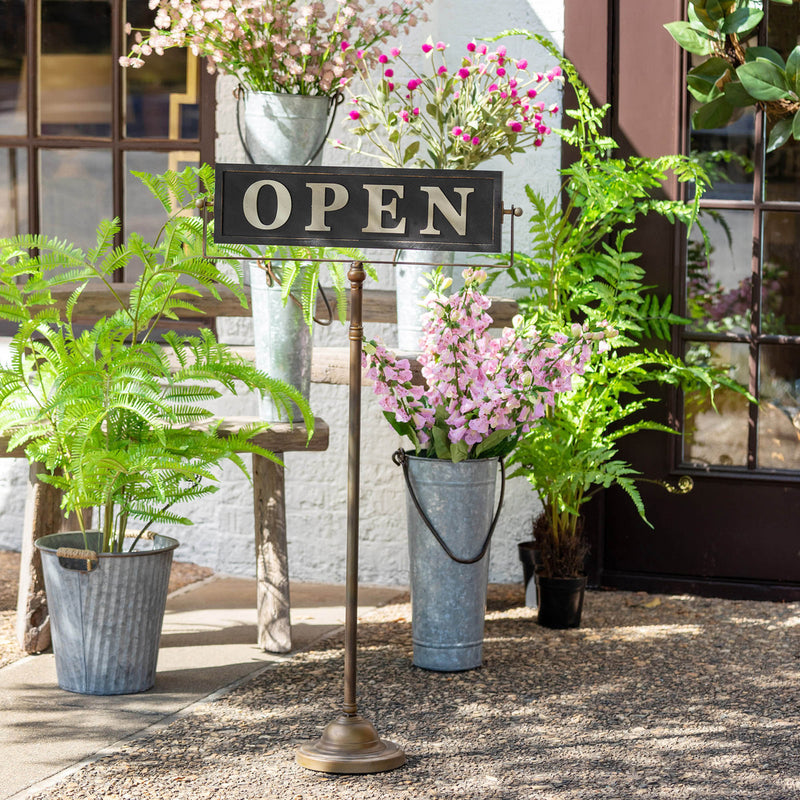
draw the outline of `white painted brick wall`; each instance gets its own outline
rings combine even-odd
[[[287,453],[286,485],[290,575],[294,580],[344,582],[347,472],[347,415],[348,387],[314,384],[311,394],[312,409],[331,426],[330,447],[325,453]],[[401,471],[391,461],[391,455],[401,442],[381,414],[368,388],[362,391],[362,475],[360,517],[360,581],[365,584],[405,585],[407,578],[404,489]],[[193,527],[164,530],[182,541],[177,557],[207,565],[221,572],[249,576],[254,574],[253,530],[251,488],[235,467],[228,465],[221,472],[220,492],[184,511],[196,521]],[[433,0],[429,23],[416,27],[404,46],[409,53],[429,36],[460,49],[473,37],[490,36],[515,26],[544,34],[563,46],[563,3],[558,0],[502,0],[496,3],[473,0]],[[530,537],[530,522],[537,509],[536,499],[524,481],[518,480],[508,483],[505,503],[491,549],[491,581],[512,582],[522,580],[515,544]],[[502,158],[484,167],[503,170],[505,203],[526,206],[524,187],[527,182],[550,194],[557,190],[560,149],[554,136],[541,150],[515,158],[513,168]],[[19,549],[27,468],[24,462],[0,461],[0,548]],[[236,130],[234,83],[222,77],[218,82],[217,161],[239,162],[245,160]],[[219,322],[220,336],[230,343],[248,343],[252,338],[249,320],[238,318]],[[551,66],[538,44],[517,39],[511,49],[514,55],[527,57],[532,66]],[[335,323],[330,329],[315,328],[316,345],[347,347],[347,329]],[[366,334],[391,344],[397,339],[393,326],[366,324]],[[324,164],[368,165],[375,162],[356,162],[345,153],[325,148]],[[224,402],[227,413],[254,413],[255,404],[251,397]],[[391,267],[379,267],[381,289],[394,286]],[[344,126],[337,123],[331,136],[345,140]],[[517,231],[517,246],[523,249],[525,224]]]

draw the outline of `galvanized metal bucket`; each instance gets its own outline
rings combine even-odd
[[[403,453],[409,490],[406,503],[409,545],[412,612],[413,664],[422,668],[439,671],[462,671],[481,666],[489,563],[489,541],[500,510],[494,508],[498,458],[468,460],[457,463],[442,459],[420,458]],[[461,560],[475,563],[458,563],[453,556]]]
[[[419,342],[422,332],[422,317],[427,311],[421,303],[429,291],[423,280],[424,275],[435,271],[437,267],[430,264],[442,265],[442,273],[447,277],[452,277],[453,271],[454,253],[450,251],[410,250],[399,250],[396,260],[396,294],[398,345],[399,351],[419,353]]]
[[[268,285],[266,272],[254,262],[250,262],[251,299],[256,367],[271,377],[285,382],[297,388],[305,399],[310,397],[312,344],[312,333],[303,316],[302,309],[291,299],[284,304],[281,285]],[[270,396],[264,396],[260,402],[260,417],[267,421],[302,421],[302,414],[294,405],[290,414],[278,409]]]
[[[156,535],[150,540],[140,540],[134,553],[100,553],[101,533],[87,532],[90,550],[85,549],[83,534],[77,531],[44,536],[34,543],[41,553],[46,593],[50,616],[58,685],[65,690],[90,695],[110,695],[142,692],[153,686],[173,552],[178,545],[177,539]]]
[[[329,97],[285,94],[281,93],[245,91],[243,96],[244,110],[244,136],[245,144],[254,163],[280,165],[317,165],[321,163],[321,148],[325,141],[331,103]]]

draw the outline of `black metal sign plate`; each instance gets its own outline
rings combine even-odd
[[[355,246],[367,248],[501,252],[502,175],[501,171],[409,170],[370,168],[316,167],[217,164],[216,175],[214,239],[218,243],[308,246]]]

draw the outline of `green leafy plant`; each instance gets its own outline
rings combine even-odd
[[[579,149],[577,162],[562,170],[564,203],[560,192],[548,200],[528,186],[527,195],[533,207],[531,253],[517,253],[510,274],[515,287],[525,291],[519,302],[521,313],[547,335],[570,329],[574,323],[612,326],[620,335],[608,341],[608,349],[588,361],[583,375],[574,377],[572,391],[556,395],[544,417],[521,439],[508,464],[517,465],[513,474],[525,477],[543,504],[543,513],[535,524],[535,537],[542,551],[542,570],[549,577],[573,577],[583,574],[587,546],[582,529],[583,506],[600,490],[616,485],[627,493],[644,519],[645,509],[636,484],[644,477],[618,453],[620,440],[642,430],[676,433],[674,429],[643,414],[660,399],[660,386],[702,389],[712,397],[718,385],[740,388],[724,373],[701,363],[688,364],[663,349],[644,346],[647,339],[669,340],[672,326],[686,321],[672,313],[670,297],[660,299],[645,282],[645,272],[636,262],[640,254],[629,249],[627,241],[637,221],[652,213],[689,227],[696,221],[699,200],[707,183],[705,172],[693,158],[675,155],[658,158],[611,158],[614,142],[600,134],[602,119],[608,107],[595,108],[571,63],[562,58],[562,67],[577,96],[577,109],[564,111],[576,123],[561,136]],[[670,176],[696,186],[692,203],[668,200],[662,190]],[[537,37],[544,46],[554,49],[550,43]]]
[[[719,128],[728,124],[738,109],[750,106],[762,107],[773,124],[768,141],[768,151],[776,149],[792,138],[800,139],[800,44],[790,52],[786,60],[773,48],[753,44],[751,40],[764,18],[763,3],[759,0],[689,0],[688,20],[669,23],[665,27],[678,44],[688,52],[703,57],[702,62],[687,73],[688,90],[701,105],[691,117],[695,129]],[[770,0],[777,5],[791,5],[794,0]]]
[[[155,522],[192,524],[172,509],[174,504],[216,491],[214,468],[228,458],[247,474],[240,452],[251,452],[275,460],[275,456],[251,440],[268,426],[257,423],[227,437],[204,404],[221,396],[222,389],[267,392],[284,408],[297,403],[310,430],[314,427],[309,407],[296,390],[269,377],[219,343],[212,332],[202,328],[195,334],[163,332],[163,343],[155,339],[159,324],[195,307],[193,300],[204,291],[219,299],[219,286],[230,290],[244,303],[236,262],[230,260],[223,269],[202,253],[202,220],[187,213],[197,200],[199,179],[213,195],[213,169],[204,167],[156,176],[138,174],[168,215],[154,243],[132,232],[122,246],[113,244],[120,227],[118,220],[104,221],[98,226],[96,245],[87,251],[50,237],[26,235],[0,241],[0,317],[19,326],[10,343],[10,361],[0,368],[0,433],[9,437],[9,448],[23,447],[29,460],[43,468],[39,478],[63,491],[63,510],[76,514],[85,534],[84,510],[99,508],[104,552],[120,552],[128,525],[137,519],[142,529]],[[105,288],[117,309],[84,330],[75,317],[83,294],[91,284]],[[127,266],[141,270],[127,300],[121,296],[112,280],[114,272]],[[62,308],[54,302],[54,291],[63,287],[72,289]],[[214,258],[243,254],[236,247],[211,249]]]

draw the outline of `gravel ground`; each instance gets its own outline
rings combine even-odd
[[[27,655],[17,644],[15,629],[17,594],[20,559],[20,553],[0,550],[0,668]],[[171,571],[168,592],[174,591],[193,582],[201,580],[213,574],[213,570],[186,562],[173,562]]]
[[[538,626],[518,587],[491,587],[483,668],[462,674],[430,673],[411,666],[410,606],[403,603],[382,607],[359,626],[359,708],[384,737],[401,744],[409,759],[404,767],[381,775],[333,776],[304,770],[294,760],[297,748],[336,716],[341,699],[343,659],[341,636],[331,637],[271,668],[229,694],[194,706],[188,714],[70,775],[57,786],[34,796],[38,800],[101,798],[105,800],[360,800],[386,798],[543,800],[657,798],[740,800],[792,800],[800,797],[800,605],[734,601],[616,592],[590,592],[587,597],[581,629],[551,632]]]

